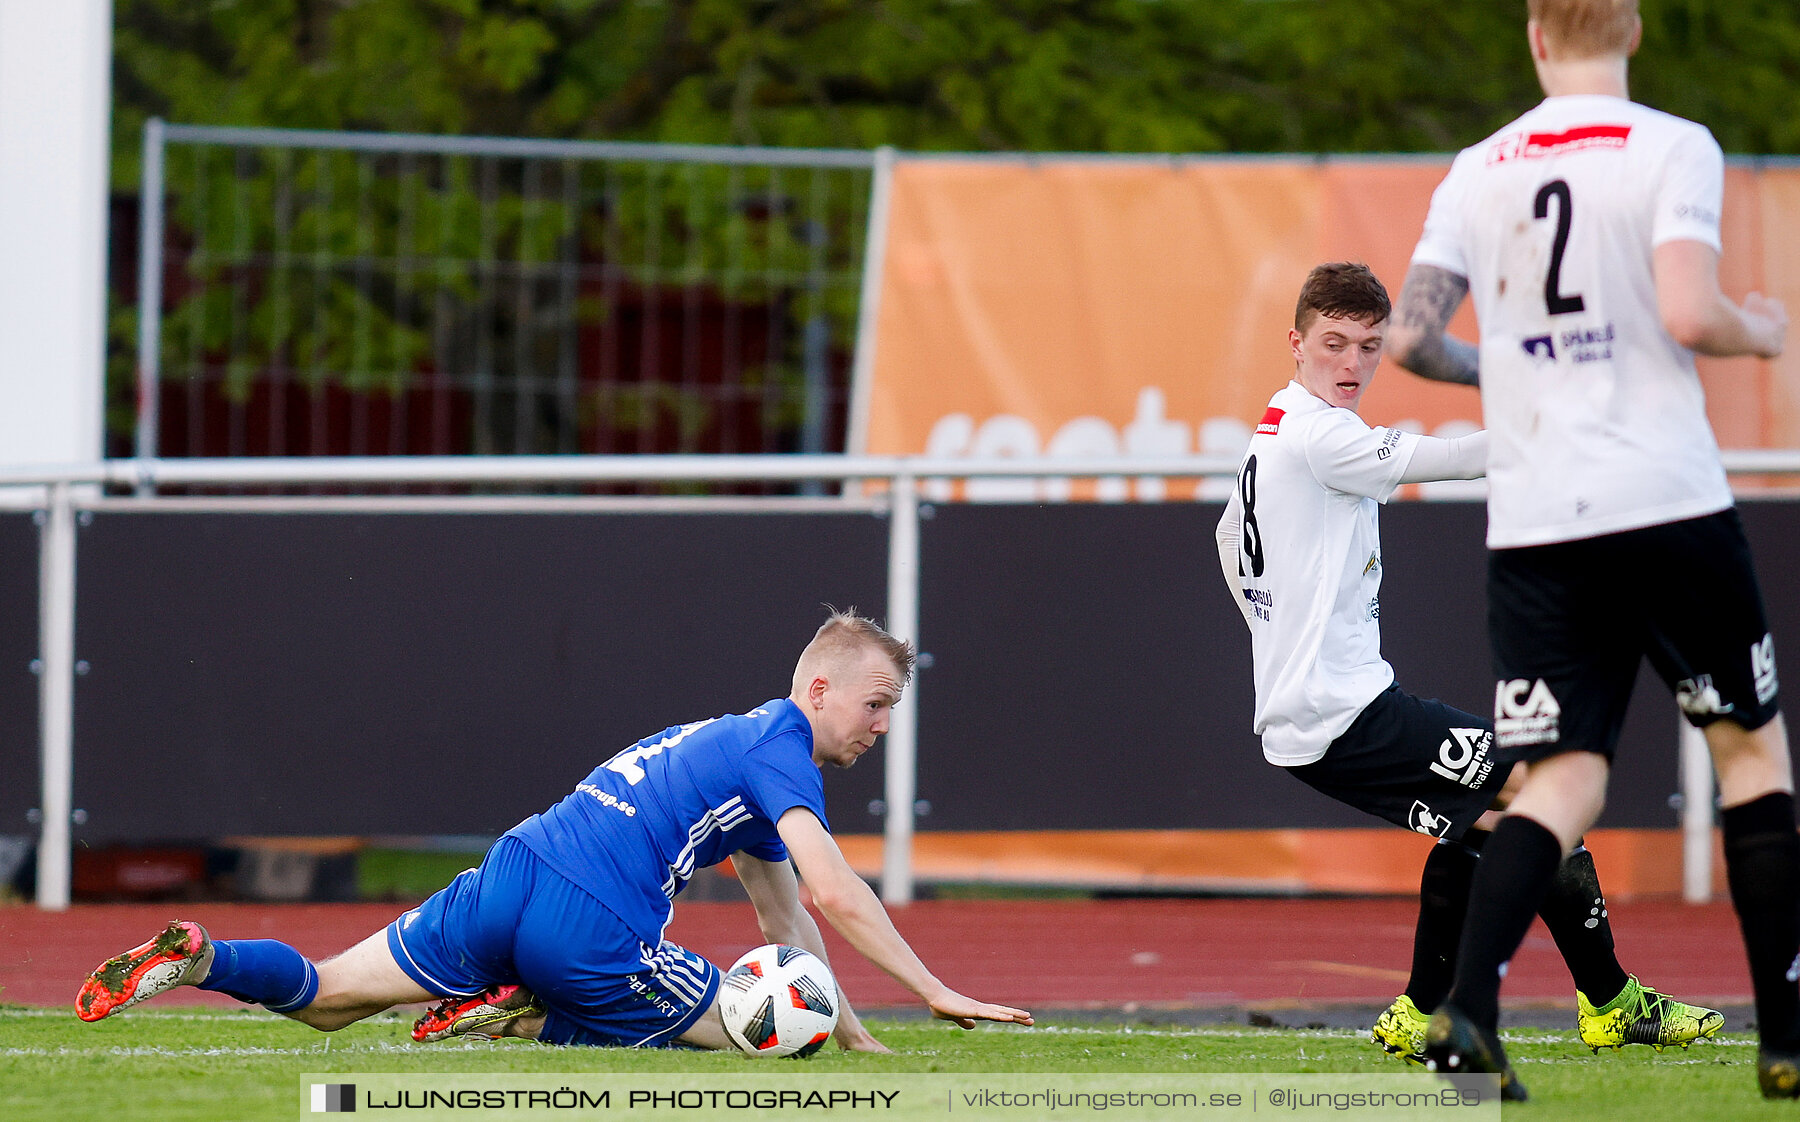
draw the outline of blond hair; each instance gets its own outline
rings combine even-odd
[[[910,680],[916,660],[915,648],[909,641],[898,639],[872,620],[855,614],[855,607],[840,611],[827,605],[829,616],[802,653],[796,666],[794,683],[797,690],[820,669],[841,665],[866,649],[877,649],[893,663],[900,684],[903,688]]]
[[[1629,54],[1639,21],[1638,0],[1527,0],[1529,18],[1537,23],[1542,31],[1547,49],[1553,59],[1583,59]]]

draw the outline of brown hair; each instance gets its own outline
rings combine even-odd
[[[1540,26],[1548,50],[1553,58],[1579,59],[1628,54],[1638,25],[1638,0],[1527,0],[1528,17]]]
[[[826,604],[829,615],[801,656],[796,672],[797,677],[801,668],[836,661],[867,647],[875,647],[894,663],[901,687],[909,683],[916,660],[915,648],[909,641],[898,639],[872,620],[855,614],[854,606],[842,612]]]
[[[1354,320],[1371,326],[1387,319],[1392,311],[1387,289],[1366,265],[1358,262],[1335,262],[1317,266],[1309,273],[1301,289],[1295,311],[1294,329],[1304,335],[1315,319],[1321,316]]]

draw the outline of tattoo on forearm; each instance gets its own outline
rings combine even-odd
[[[1446,335],[1439,338],[1441,350],[1432,366],[1433,373],[1426,375],[1438,380],[1473,386],[1479,385],[1478,348],[1468,342]]]
[[[1443,331],[1468,292],[1467,279],[1446,270],[1432,266],[1420,265],[1410,269],[1405,279],[1396,318],[1400,324],[1429,331]]]
[[[1446,327],[1467,294],[1467,279],[1442,268],[1421,265],[1409,270],[1394,317],[1395,324],[1414,338],[1414,342],[1395,357],[1399,363],[1415,373],[1430,379],[1469,385],[1479,385],[1477,351],[1473,345],[1445,334]]]

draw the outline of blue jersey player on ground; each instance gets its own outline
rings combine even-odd
[[[898,933],[877,897],[848,865],[827,829],[821,767],[850,767],[882,734],[912,670],[914,651],[870,620],[835,612],[800,655],[790,695],[740,714],[669,728],[635,744],[598,767],[565,799],[506,833],[475,868],[393,923],[334,958],[315,964],[279,940],[212,940],[199,924],[178,920],[147,943],[101,964],[83,985],[75,1009],[83,1020],[96,1020],[183,984],[223,992],[329,1032],[400,1004],[441,1000],[413,1029],[419,1041],[471,1034],[516,1036],[562,1044],[731,1048],[715,1005],[720,971],[705,959],[663,938],[675,897],[696,870],[731,857],[766,939],[826,955],[819,929],[800,902],[796,869],[820,911],[851,945],[925,1001],[934,1015],[968,1028],[981,1019],[1031,1025],[1029,1012],[966,998],[934,978]],[[846,1050],[886,1051],[844,1002],[835,1036]]]

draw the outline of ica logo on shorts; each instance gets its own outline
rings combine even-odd
[[[1560,707],[1543,679],[1515,679],[1498,682],[1495,701],[1495,735],[1501,747],[1513,747],[1557,742],[1560,738],[1559,722]]]
[[[1440,744],[1437,760],[1430,763],[1430,771],[1461,785],[1478,789],[1492,772],[1493,764],[1488,755],[1493,734],[1482,728],[1451,728],[1449,737]]]

